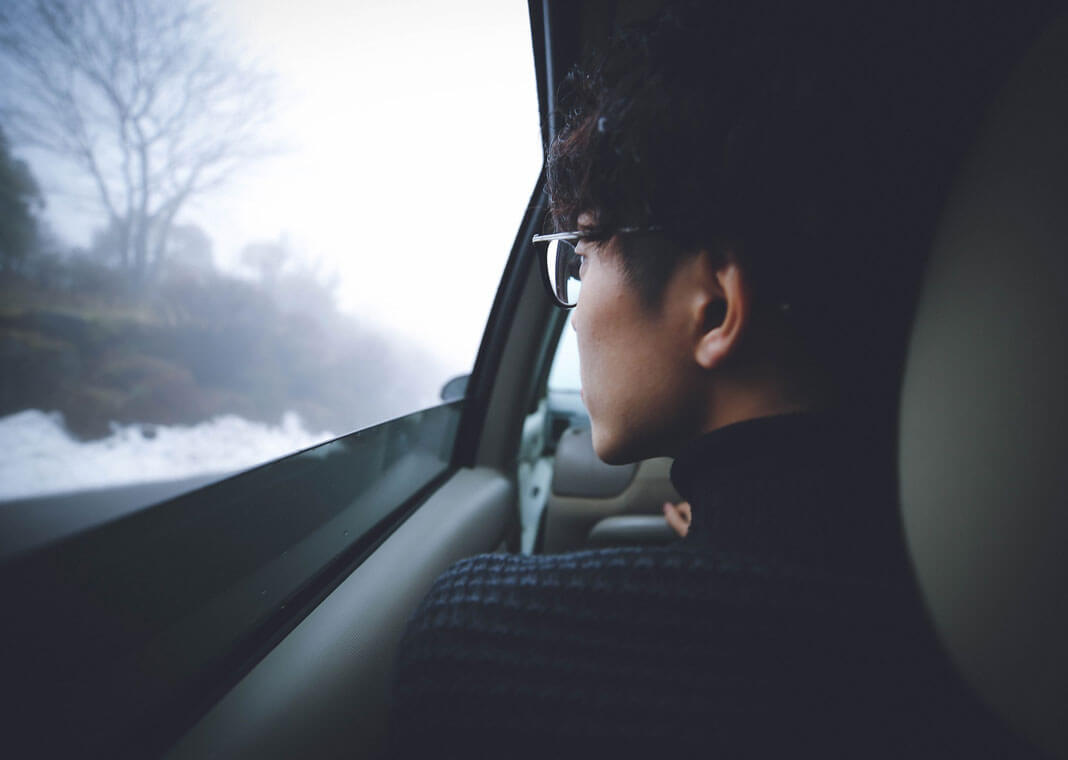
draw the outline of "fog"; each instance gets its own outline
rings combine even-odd
[[[70,33],[99,54],[73,57],[33,19],[35,4],[12,0],[0,54],[5,89],[0,95],[0,181],[18,204],[0,209],[6,228],[27,230],[0,259],[0,498],[29,494],[33,483],[51,490],[176,477],[250,466],[325,437],[365,427],[432,405],[448,378],[470,372],[499,279],[541,166],[541,144],[526,3],[311,2],[140,0],[136,18],[112,0],[46,0],[69,7]],[[108,34],[141,40],[140,62],[125,61]],[[169,51],[179,51],[177,68],[151,64]],[[145,70],[157,71],[158,82],[141,82]],[[90,69],[98,59],[108,75]]]
[[[216,263],[225,270],[244,274],[240,253],[248,243],[282,240],[303,263],[337,275],[338,306],[401,341],[411,342],[440,358],[450,375],[469,371],[510,246],[536,182],[542,157],[527,4],[486,0],[453,3],[317,0],[301,3],[233,0],[212,5],[217,19],[241,56],[274,75],[275,103],[264,141],[276,152],[244,168],[222,187],[193,201],[182,218],[203,228],[213,241]],[[59,192],[50,200],[46,216],[54,228],[73,240],[86,245],[100,215],[82,200]],[[50,188],[72,185],[43,155],[38,157]]]

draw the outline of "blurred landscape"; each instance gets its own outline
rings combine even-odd
[[[447,380],[471,370],[504,262],[543,160],[526,8],[521,4],[266,4],[253,0],[6,0],[0,3],[0,310],[0,499],[241,470],[334,437],[435,405]],[[478,235],[463,233],[460,221],[478,215]]]
[[[236,48],[212,7],[195,0],[12,0],[0,9],[0,186],[0,416],[39,409],[80,440],[104,439],[122,425],[137,424],[151,436],[153,426],[191,425],[229,415],[277,427],[287,414],[309,429],[346,432],[432,405],[447,373],[410,342],[397,342],[337,308],[337,270],[319,266],[315,251],[295,250],[286,237],[247,241],[221,270],[211,235],[186,217],[191,203],[216,196],[236,176],[281,150],[270,128],[277,111],[274,73]],[[92,233],[89,244],[71,244],[74,217]],[[47,210],[57,204],[65,210],[59,219]]]
[[[329,283],[303,268],[283,269],[285,248],[283,243],[248,246],[249,257],[272,255],[258,279],[245,279],[213,269],[208,249],[165,268],[151,285],[134,285],[98,259],[107,251],[25,252],[16,266],[7,260],[0,277],[0,416],[27,409],[61,412],[69,430],[83,440],[109,435],[111,423],[191,424],[227,413],[266,423],[277,423],[286,412],[295,412],[310,427],[344,432],[411,411],[414,397],[433,403],[434,397],[411,381],[429,363],[409,346],[401,349],[336,309]],[[189,235],[206,244],[206,237]]]

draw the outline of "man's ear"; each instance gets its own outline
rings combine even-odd
[[[702,293],[696,304],[698,310],[694,316],[697,321],[697,341],[693,356],[702,368],[711,369],[720,365],[739,345],[741,337],[749,325],[752,301],[748,280],[738,264],[737,257],[729,251],[716,255],[702,250],[697,265],[702,268],[701,285]]]

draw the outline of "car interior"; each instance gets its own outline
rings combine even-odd
[[[32,530],[1,519],[0,586],[8,603],[2,654],[12,706],[5,709],[10,744],[40,757],[71,750],[85,756],[248,757],[381,757],[386,754],[392,666],[407,620],[436,577],[457,559],[484,552],[562,552],[592,547],[666,543],[676,538],[660,512],[662,503],[679,499],[669,480],[670,458],[607,466],[593,452],[588,421],[574,387],[554,386],[553,367],[566,349],[567,315],[547,298],[529,241],[539,231],[546,211],[541,178],[516,234],[472,375],[442,406],[316,447],[241,475],[161,499],[149,509],[117,516],[103,503],[98,517],[57,528],[42,509]],[[1047,23],[1007,72],[953,186],[927,260],[904,369],[898,434],[901,509],[916,577],[938,635],[960,676],[1005,723],[1049,756],[1068,757],[1068,566],[1062,548],[1068,536],[1068,469],[1060,460],[1068,448],[1068,352],[1063,329],[1068,316],[1068,16]],[[544,140],[556,130],[554,92],[570,65],[615,26],[654,14],[661,3],[632,0],[528,1]]]

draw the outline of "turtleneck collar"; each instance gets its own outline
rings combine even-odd
[[[755,419],[724,427],[691,441],[675,460],[670,476],[678,492],[692,504],[692,524],[683,545],[801,564],[830,571],[855,573],[887,579],[896,578],[908,567],[894,490],[893,462],[877,455],[835,418],[816,414],[802,413]]]

